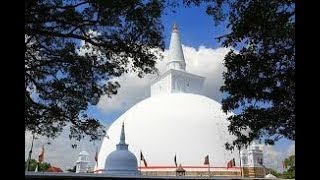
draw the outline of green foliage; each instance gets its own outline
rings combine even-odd
[[[39,163],[38,171],[45,171],[51,166],[50,163],[44,162],[43,163]],[[35,159],[30,159],[29,170],[30,171],[35,171],[36,167],[37,167],[38,163]],[[28,165],[28,159],[25,163],[26,168]]]
[[[86,135],[90,136],[92,140],[100,139],[105,133],[104,129],[98,119],[91,118],[85,112],[89,105],[96,105],[102,95],[112,96],[116,94],[120,84],[108,81],[113,77],[117,77],[128,71],[136,71],[140,77],[147,73],[156,73],[155,65],[156,55],[150,50],[156,48],[164,49],[162,32],[163,28],[160,19],[163,8],[163,1],[152,0],[148,1],[140,0],[114,1],[72,0],[44,0],[40,1],[26,0],[25,5],[25,124],[26,130],[40,135],[55,138],[67,124],[70,128],[70,138],[80,140]],[[83,54],[79,53],[81,40],[84,44],[82,48]]]
[[[67,169],[68,172],[76,172],[76,166],[75,166],[71,169]]]
[[[224,64],[227,70],[223,75],[224,79],[224,84],[220,90],[228,95],[222,101],[222,109],[226,112],[234,110],[240,110],[240,113],[227,118],[230,122],[229,131],[238,138],[230,144],[226,144],[227,149],[232,149],[236,146],[247,146],[254,138],[263,138],[267,144],[272,144],[283,137],[291,140],[295,140],[295,63],[294,59],[295,53],[295,44],[294,40],[295,26],[295,4],[293,0],[239,0],[235,1],[231,0],[183,0],[188,5],[198,5],[205,2],[208,3],[207,13],[212,16],[216,23],[228,19],[228,23],[227,27],[232,31],[228,34],[217,39],[226,47],[232,47],[240,50],[238,51],[231,50],[224,58]]]
[[[291,178],[295,178],[295,155],[293,155],[289,156],[289,157],[285,159],[284,163],[286,164],[287,168],[283,173],[283,174],[282,178],[286,178],[290,179]]]

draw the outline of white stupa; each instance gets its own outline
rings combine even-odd
[[[170,166],[175,167],[174,160],[175,153],[177,158],[177,163],[185,166],[203,166],[205,156],[209,154],[210,160],[210,165],[217,167],[226,167],[227,162],[234,157],[238,161],[239,152],[230,152],[225,149],[225,143],[232,141],[234,137],[229,134],[227,127],[229,123],[226,119],[231,114],[227,114],[222,111],[220,103],[201,94],[204,77],[186,72],[186,65],[180,41],[178,29],[176,25],[174,25],[169,48],[170,60],[167,64],[167,71],[152,82],[151,89],[151,97],[148,98],[138,103],[114,121],[107,131],[109,138],[104,138],[100,150],[98,160],[100,162],[105,162],[107,157],[114,149],[117,144],[122,122],[126,124],[127,143],[130,144],[129,150],[134,153],[136,157],[140,157],[140,151],[142,151],[145,159],[148,163],[148,167],[165,167]],[[105,170],[105,163],[100,163],[98,169]]]
[[[76,173],[87,173],[90,168],[89,165],[90,161],[89,160],[89,154],[85,151],[81,151],[78,156],[78,160],[76,162]]]
[[[138,173],[137,157],[131,152],[128,149],[128,145],[125,141],[125,137],[124,124],[122,124],[120,139],[120,141],[116,146],[116,150],[115,150],[109,154],[105,162],[105,171],[104,172],[108,174],[119,175],[137,175]]]

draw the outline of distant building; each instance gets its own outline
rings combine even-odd
[[[45,171],[50,172],[63,172],[63,170],[61,168],[53,166],[51,166]]]

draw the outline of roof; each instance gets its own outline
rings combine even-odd
[[[79,155],[88,156],[90,155],[85,151],[81,151],[79,154]]]
[[[271,179],[276,179],[277,177],[272,174],[268,174],[264,177],[266,178]]]
[[[178,172],[185,172],[186,170],[182,168],[181,163],[176,170]]]
[[[47,169],[47,172],[62,172],[64,171],[60,169],[62,168],[51,166]]]

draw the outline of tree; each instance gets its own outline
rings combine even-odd
[[[295,155],[292,155],[290,156],[284,160],[284,163],[287,168],[286,169],[283,173],[282,176],[282,178],[289,178],[287,179],[295,178]]]
[[[50,163],[44,162],[43,163],[39,163],[38,171],[45,171],[51,166]],[[30,164],[28,172],[29,171],[35,171],[36,167],[37,167],[38,163],[35,159],[30,159]],[[28,159],[25,163],[26,168],[27,167],[28,161]]]
[[[153,49],[157,48],[164,49],[162,33],[163,28],[160,22],[160,18],[163,7],[162,1],[153,0],[147,1],[139,0],[117,1],[69,0],[45,0],[41,1],[31,0],[26,0],[25,5],[25,126],[27,130],[37,134],[53,138],[57,136],[66,125],[70,128],[70,137],[79,140],[88,134],[92,140],[100,139],[105,133],[104,129],[99,120],[89,116],[85,112],[90,105],[96,105],[103,94],[110,97],[115,94],[120,86],[117,82],[107,81],[114,77],[117,77],[128,71],[136,71],[140,77],[147,73],[157,72],[154,66],[157,57]]]
[[[184,0],[185,4],[191,6],[192,4],[199,5],[204,2],[210,3],[207,8],[207,13],[212,16],[216,23],[223,21],[227,19],[228,27],[231,32],[217,39],[226,47],[234,47],[224,58],[224,64],[227,70],[223,75],[224,83],[220,90],[227,95],[222,101],[222,108],[225,113],[234,110],[239,110],[240,114],[235,114],[228,118],[230,124],[228,128],[230,133],[238,137],[231,143],[226,143],[226,149],[232,149],[240,144],[247,146],[253,140],[257,138],[263,139],[265,143],[271,144],[284,137],[291,140],[295,140],[295,63],[294,59],[295,53],[294,35],[295,31],[295,0],[239,0],[235,1],[231,0]]]
[[[76,172],[76,166],[75,166],[71,169],[67,169],[67,171],[72,172]]]

